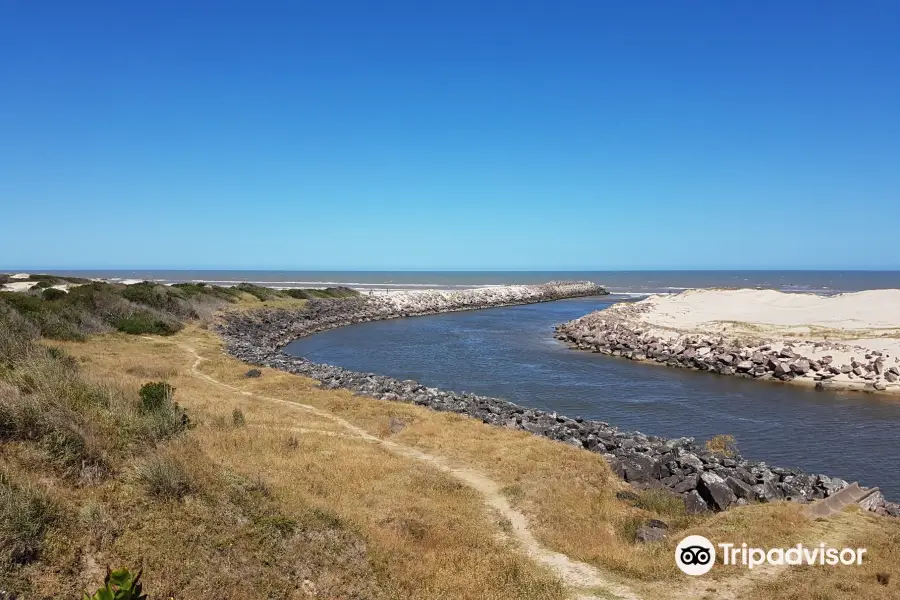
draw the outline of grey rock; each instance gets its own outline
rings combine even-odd
[[[755,494],[751,487],[747,483],[732,476],[727,476],[725,480],[726,485],[730,488],[737,498],[744,499],[755,499]]]
[[[673,491],[676,493],[684,493],[696,489],[699,478],[699,474],[692,474],[686,476],[682,481],[673,487]]]
[[[693,490],[684,495],[684,503],[686,512],[690,514],[698,514],[708,512],[710,508],[696,490]]]
[[[726,510],[737,499],[734,493],[728,486],[723,478],[711,472],[705,472],[700,475],[698,483],[697,490],[705,501],[711,506],[719,510]]]
[[[647,525],[638,528],[635,537],[635,541],[641,543],[650,543],[662,541],[667,538],[666,529]]]

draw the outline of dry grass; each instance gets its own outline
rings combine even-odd
[[[450,463],[474,468],[494,480],[511,503],[527,516],[536,538],[547,547],[599,567],[650,598],[697,597],[708,591],[679,572],[672,561],[675,545],[685,534],[700,533],[715,541],[741,541],[764,546],[787,546],[815,539],[824,525],[808,521],[799,506],[786,504],[752,506],[708,517],[685,516],[679,504],[660,492],[641,492],[635,501],[618,500],[615,492],[629,487],[614,476],[600,456],[522,432],[491,427],[457,415],[430,411],[417,406],[357,397],[345,391],[323,391],[307,379],[268,369],[257,380],[244,377],[247,366],[222,354],[219,340],[211,333],[193,325],[165,341],[111,334],[80,344],[63,344],[90,372],[136,386],[144,373],[174,373],[170,380],[198,426],[189,435],[197,453],[218,468],[257,482],[271,493],[273,505],[288,518],[313,510],[327,512],[364,544],[370,584],[387,598],[562,598],[566,593],[554,576],[520,554],[507,537],[511,524],[486,510],[479,493],[424,463],[392,453],[383,446],[351,437],[340,423],[297,406],[309,405],[346,420],[376,436],[446,458]],[[867,516],[844,514],[846,534],[877,529],[885,536],[881,547],[885,558],[871,568],[890,572],[889,562],[900,547],[896,532]],[[634,529],[654,517],[671,524],[669,539],[659,544],[634,544]],[[714,589],[728,582],[762,598],[767,593],[758,581],[743,582],[740,570],[720,570],[706,582]],[[884,592],[897,585],[896,577],[883,587],[869,573],[840,572],[869,594],[868,577]],[[200,373],[255,395],[242,394],[191,374],[194,358],[185,345],[207,358],[198,366]],[[808,568],[783,576],[799,585],[815,586],[814,569]],[[176,567],[174,560],[166,563],[185,582],[198,573]],[[192,507],[198,494],[187,492],[175,503]],[[160,536],[161,523],[144,529],[144,536]],[[160,574],[148,567],[145,577],[149,588]],[[246,426],[236,426],[235,410],[245,417]]]

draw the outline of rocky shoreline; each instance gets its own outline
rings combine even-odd
[[[604,455],[616,474],[636,486],[665,488],[682,496],[688,511],[722,510],[753,501],[788,499],[805,502],[828,497],[848,484],[843,480],[822,475],[810,475],[796,469],[779,468],[743,459],[739,454],[728,456],[711,452],[691,438],[666,439],[635,432],[623,432],[605,422],[562,416],[557,413],[525,408],[501,399],[426,387],[418,382],[353,371],[284,354],[279,348],[296,339],[323,330],[368,321],[604,294],[604,289],[588,282],[555,282],[538,286],[510,286],[446,292],[414,292],[389,296],[310,301],[300,310],[270,309],[241,313],[227,313],[216,327],[230,354],[247,363],[304,375],[318,380],[325,389],[345,389],[379,399],[412,403],[436,410],[463,414],[488,424],[526,431]],[[866,508],[881,514],[900,516],[900,505],[885,501],[879,493],[868,499]]]
[[[570,344],[574,348],[634,360],[765,381],[778,381],[814,385],[818,389],[847,390],[870,392],[900,392],[900,360],[876,349],[858,347],[837,341],[793,339],[779,340],[753,339],[745,336],[665,332],[642,320],[643,314],[652,309],[652,304],[642,303],[621,304],[604,311],[598,311],[557,326],[556,338]]]

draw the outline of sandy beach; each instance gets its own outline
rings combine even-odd
[[[579,344],[606,348],[606,333],[612,333],[614,343],[609,353],[615,353],[620,336],[632,337],[641,342],[635,349],[639,360],[648,358],[642,351],[647,347],[665,359],[696,367],[699,358],[683,351],[693,349],[703,357],[709,352],[713,358],[702,361],[718,372],[784,380],[833,388],[900,393],[900,289],[874,290],[828,296],[751,289],[731,290],[688,290],[676,295],[654,295],[633,304],[622,304],[586,316],[563,326],[564,331],[575,334],[571,340]]]

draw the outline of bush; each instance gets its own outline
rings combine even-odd
[[[171,287],[180,291],[188,299],[208,297],[233,303],[237,301],[241,293],[234,288],[209,285],[201,282],[202,283],[180,283],[172,285]]]
[[[171,402],[174,395],[175,388],[167,383],[163,382],[150,382],[141,386],[139,393],[141,400],[141,411],[144,413],[156,412],[168,406]]]
[[[281,292],[290,297],[298,299],[329,298],[340,298],[358,296],[359,292],[350,288],[342,286],[319,289],[286,289]]]
[[[192,478],[179,460],[171,456],[157,455],[144,460],[136,469],[137,481],[142,484],[152,496],[162,499],[177,500],[182,498],[191,492],[194,488]]]
[[[18,485],[12,481],[8,473],[0,471],[0,568],[4,565],[24,564],[32,560],[39,554],[45,534],[57,519],[57,512],[54,504],[45,493],[35,487]]]
[[[278,290],[247,283],[242,283],[235,286],[235,289],[253,295],[260,301],[264,301],[276,298],[283,297],[282,293]]]
[[[235,408],[232,413],[232,424],[236,427],[244,427],[246,424],[245,416],[241,410],[237,408]]]
[[[733,436],[725,434],[721,434],[715,436],[706,442],[705,445],[706,450],[712,453],[719,454],[729,458],[736,456],[738,452],[735,439]]]
[[[169,438],[191,427],[191,422],[186,412],[174,399],[175,388],[164,382],[150,382],[142,386],[139,391],[140,401],[140,412],[149,419],[149,424],[152,440],[160,440]]]
[[[41,295],[42,299],[50,302],[64,298],[68,295],[66,292],[62,290],[54,288],[47,288],[42,291]]]
[[[134,335],[150,334],[159,335],[171,335],[177,332],[182,328],[182,324],[174,321],[169,321],[155,316],[148,312],[139,311],[128,316],[117,319],[114,323],[115,328],[122,332]]]

